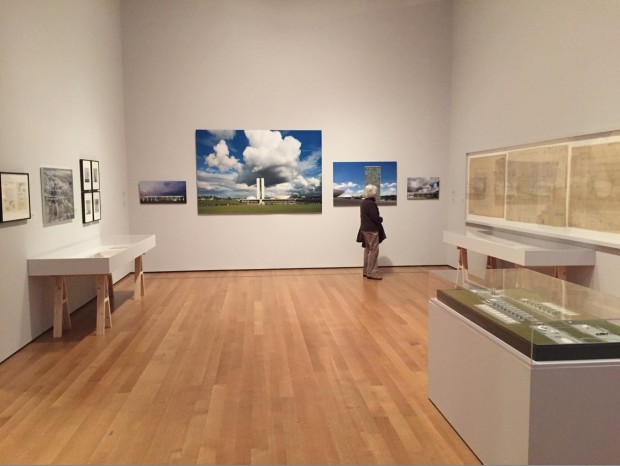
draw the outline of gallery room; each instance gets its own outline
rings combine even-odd
[[[0,245],[0,464],[347,464],[620,463],[620,445],[608,436],[619,429],[620,408],[612,397],[620,372],[620,184],[619,1],[605,0],[0,0]],[[377,185],[376,202],[387,237],[379,246],[380,281],[363,276],[364,249],[357,239],[366,185]]]

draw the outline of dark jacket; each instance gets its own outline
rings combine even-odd
[[[386,235],[382,224],[383,220],[379,214],[379,210],[377,206],[374,198],[367,198],[362,201],[360,208],[360,229],[359,229],[356,241],[361,242],[364,247],[362,231],[373,232],[379,232],[379,242],[382,242],[386,237]]]

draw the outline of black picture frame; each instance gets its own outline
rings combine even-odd
[[[99,161],[93,160],[91,160],[91,180],[92,190],[97,192],[100,188],[100,178]]]
[[[91,170],[92,160],[80,159],[80,171],[81,191],[92,191],[92,174]]]
[[[101,218],[101,201],[100,192],[98,191],[93,191],[92,195],[93,217],[93,221],[99,221]]]
[[[87,224],[88,223],[92,223],[94,218],[93,215],[93,193],[90,191],[86,192],[82,192],[82,215],[83,223]]]
[[[1,201],[0,208],[0,223],[31,219],[31,213],[29,173],[7,172],[0,172],[0,197]]]

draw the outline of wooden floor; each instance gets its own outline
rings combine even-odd
[[[73,329],[54,340],[50,331],[0,365],[0,463],[86,463],[347,464],[480,464],[473,454],[427,398],[427,268],[396,268],[384,270],[384,281],[364,280],[359,269],[298,270],[146,274],[146,297],[140,301],[131,300],[132,276],[116,284],[113,326],[104,336],[95,336],[95,305],[93,301],[72,315]]]

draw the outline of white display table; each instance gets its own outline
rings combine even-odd
[[[537,267],[550,266],[555,268],[555,277],[566,279],[566,266],[593,266],[595,262],[595,251],[591,249],[544,240],[505,233],[494,232],[486,230],[466,230],[462,231],[443,231],[443,242],[456,246],[459,250],[459,266],[467,269],[467,251],[470,250],[487,256],[507,261],[520,266],[529,267]],[[489,263],[492,267],[492,259]]]
[[[428,396],[481,461],[486,464],[617,464],[620,457],[620,443],[617,438],[620,427],[620,404],[617,400],[617,388],[620,377],[620,359],[540,362],[532,360],[436,299],[430,299],[428,304],[429,322],[428,383]]]
[[[28,259],[28,276],[53,276],[55,280],[54,307],[54,337],[62,337],[62,330],[70,328],[70,319],[68,308],[65,279],[70,276],[95,275],[97,285],[97,335],[104,335],[106,327],[111,328],[110,293],[112,289],[111,273],[134,260],[134,299],[140,299],[145,292],[142,255],[156,246],[155,235],[126,235],[100,239],[96,239],[76,244]]]

